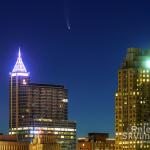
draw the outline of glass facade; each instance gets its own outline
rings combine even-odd
[[[64,86],[58,85],[41,84],[31,83],[30,80],[29,74],[26,70],[21,58],[21,54],[20,54],[17,61],[15,66],[13,70],[10,74],[9,85],[9,99],[10,103],[9,108],[10,106],[9,119],[9,129],[10,129],[9,133],[15,135],[17,134],[19,139],[26,141],[31,141],[34,136],[38,134],[49,134],[56,135],[60,144],[64,150],[75,150],[76,146],[76,123],[68,120],[68,99],[67,90]]]

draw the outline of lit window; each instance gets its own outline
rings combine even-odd
[[[25,79],[23,79],[23,84],[26,85],[27,83]]]
[[[124,104],[126,105],[127,103],[125,100]]]
[[[63,99],[62,101],[67,103],[68,101],[68,99]]]

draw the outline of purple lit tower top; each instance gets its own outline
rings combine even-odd
[[[27,72],[26,68],[22,60],[20,48],[19,47],[18,57],[15,65],[11,73],[9,74],[12,76],[29,76],[29,72]]]

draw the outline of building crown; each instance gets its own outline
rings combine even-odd
[[[12,71],[12,73],[27,73],[26,67],[25,66],[22,60],[20,48],[19,47],[18,57],[15,65]]]

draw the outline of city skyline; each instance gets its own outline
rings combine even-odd
[[[150,23],[149,14],[150,16],[149,2],[145,3],[139,2],[132,2],[128,0],[124,2],[110,1],[105,2],[99,1],[78,1],[70,1],[65,7],[70,13],[67,17],[67,27],[66,24],[66,17],[64,17],[64,3],[59,1],[44,2],[36,1],[36,3],[32,2],[21,2],[19,1],[1,2],[0,9],[0,17],[1,21],[0,28],[0,53],[1,51],[0,60],[0,92],[0,114],[5,114],[0,116],[0,128],[1,132],[6,132],[8,128],[8,73],[12,70],[18,50],[19,45],[21,47],[23,56],[28,70],[30,70],[32,75],[31,77],[34,82],[45,83],[64,84],[69,90],[69,114],[69,118],[77,120],[78,124],[78,136],[86,135],[89,132],[107,132],[113,135],[114,129],[114,101],[114,95],[117,85],[117,71],[120,65],[128,47],[141,47],[145,49],[149,49],[150,37],[149,39],[150,31],[149,27]],[[88,111],[92,111],[90,117]]]

